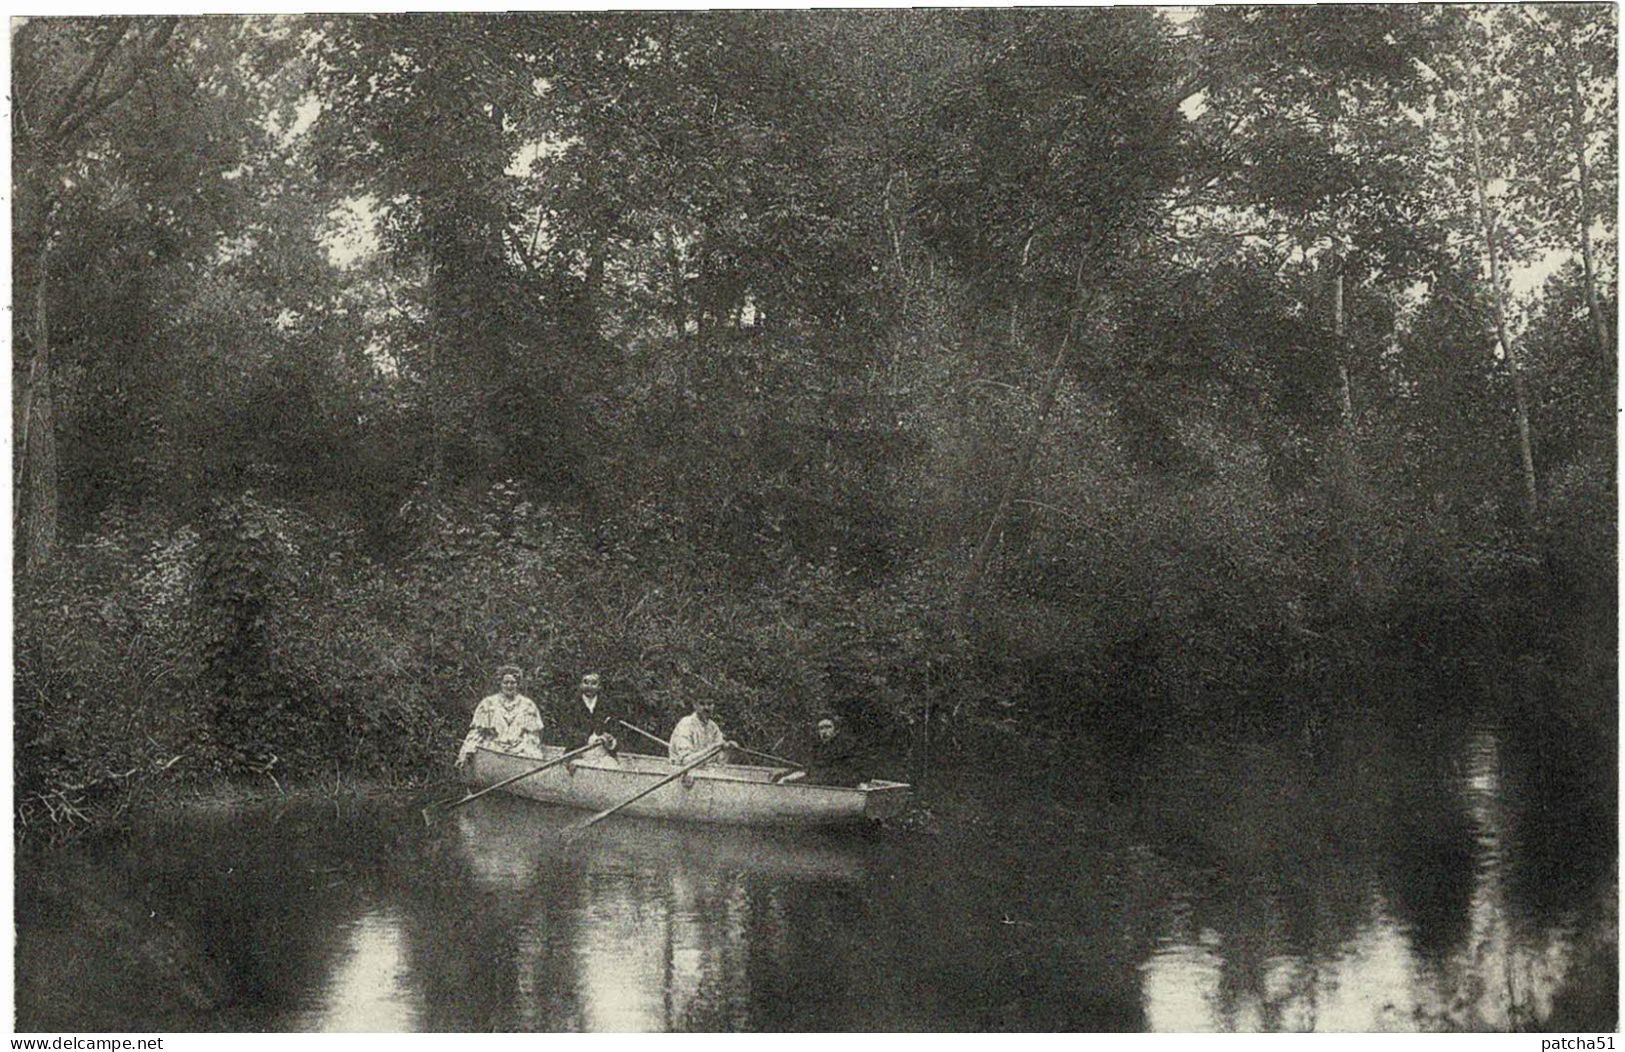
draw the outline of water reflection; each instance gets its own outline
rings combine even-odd
[[[1141,992],[1150,1029],[1185,1032],[1283,1030],[1334,1032],[1507,1029],[1545,1024],[1572,977],[1577,930],[1569,924],[1533,925],[1509,898],[1508,887],[1520,867],[1540,865],[1510,833],[1519,798],[1504,787],[1503,734],[1482,726],[1453,745],[1443,779],[1420,777],[1407,749],[1391,745],[1375,765],[1368,753],[1359,764],[1329,772],[1364,809],[1392,816],[1400,842],[1336,836],[1341,808],[1318,801],[1306,813],[1302,803],[1318,794],[1314,776],[1242,821],[1244,836],[1220,816],[1208,872],[1188,872],[1186,886],[1207,890],[1176,895],[1155,949],[1143,964]],[[1273,904],[1296,874],[1308,874],[1318,893],[1308,943],[1291,938]],[[1292,766],[1290,756],[1250,757],[1261,778]]]
[[[374,910],[363,915],[349,926],[347,952],[337,963],[322,992],[320,1007],[298,1028],[330,1032],[409,1032],[417,1029],[422,998],[413,981],[404,945],[406,936],[399,916],[389,910]]]
[[[1221,956],[1208,946],[1216,946],[1219,940],[1213,932],[1204,932],[1204,940],[1194,943],[1175,942],[1159,949],[1143,967],[1142,987],[1149,1029],[1160,1032],[1212,1032],[1219,1029],[1222,1010],[1219,996]]]
[[[649,1032],[670,1029],[666,994],[670,978],[669,960],[671,948],[670,919],[663,902],[651,896],[646,909],[638,908],[643,900],[631,886],[615,888],[596,881],[589,894],[590,906],[573,944],[578,992],[582,1000],[581,1026],[590,1031]]]
[[[475,884],[515,906],[512,970],[515,976],[511,1026],[523,1029],[572,1029],[619,1032],[749,1028],[752,934],[784,922],[774,891],[788,883],[860,880],[866,867],[864,847],[837,839],[628,820],[575,839],[565,834],[579,814],[498,798],[460,812],[454,825],[459,848]],[[771,954],[776,940],[769,934],[755,950]],[[758,901],[768,904],[762,919],[754,916]]]
[[[387,802],[304,805],[188,819],[18,861],[18,1027],[25,1030],[176,1029],[384,1031],[979,1030],[1336,1031],[1612,1027],[1617,901],[1612,782],[1557,732],[1468,722],[1353,719],[1312,750],[1301,740],[1164,742],[1132,764],[1067,770],[1047,790],[994,771],[949,790],[934,834],[892,832],[873,840],[613,820],[575,841],[560,834],[581,815],[493,794],[425,829],[415,809]]]

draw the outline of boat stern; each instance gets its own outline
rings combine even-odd
[[[908,784],[879,780],[871,780],[861,784],[859,788],[865,795],[864,817],[871,820],[881,820],[894,818],[903,814],[911,794],[911,788]]]

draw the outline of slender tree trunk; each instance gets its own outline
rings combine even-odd
[[[1497,336],[1507,360],[1513,384],[1527,520],[1532,527],[1539,521],[1538,485],[1532,449],[1532,438],[1525,384],[1518,350],[1507,325],[1502,270],[1495,230],[1496,220],[1487,197],[1487,177],[1484,169],[1481,141],[1475,113],[1469,113],[1468,120],[1475,193],[1481,231],[1489,261],[1493,311]],[[1473,105],[1478,104],[1475,94]]]
[[[1080,264],[1074,307],[1062,340],[1050,364],[1033,426],[1025,442],[1014,469],[1007,477],[998,502],[981,537],[960,590],[959,603],[961,621],[967,619],[977,587],[985,571],[1003,524],[1017,495],[1026,486],[1038,448],[1046,430],[1047,422],[1053,410],[1066,358],[1082,313],[1083,297],[1081,282],[1082,268]]]
[[[1351,592],[1358,600],[1364,593],[1361,547],[1359,530],[1363,519],[1359,501],[1361,472],[1358,457],[1356,420],[1348,362],[1350,356],[1346,330],[1345,285],[1346,252],[1341,237],[1333,237],[1332,300],[1333,350],[1338,378],[1338,393],[1341,421],[1337,468],[1342,539],[1348,565],[1348,579]],[[1339,128],[1343,111],[1343,92],[1338,88],[1333,96],[1334,116],[1329,132],[1332,149],[1336,151],[1340,145]]]
[[[49,562],[56,548],[58,519],[58,480],[48,307],[48,245],[38,251],[33,302],[32,350],[18,438],[21,459],[18,472],[22,492],[14,495],[21,519],[23,570],[38,570]]]
[[[1597,349],[1605,370],[1611,375],[1614,367],[1613,357],[1609,350],[1608,327],[1604,319],[1597,290],[1595,257],[1589,229],[1589,218],[1591,213],[1590,168],[1586,153],[1586,133],[1584,117],[1584,105],[1576,72],[1571,64],[1566,71],[1571,112],[1570,136],[1578,171],[1578,225],[1588,309]]]
[[[596,339],[601,337],[601,318],[606,250],[602,242],[597,242],[594,247],[589,259],[586,275],[585,301],[587,313],[587,326],[589,334]]]
[[[428,350],[428,364],[427,391],[430,420],[430,457],[428,482],[431,494],[438,498],[441,493],[441,484],[444,472],[444,430],[442,421],[445,403],[445,382],[437,355],[437,338],[431,335]]]
[[[1333,293],[1333,328],[1335,337],[1340,390],[1340,404],[1346,437],[1352,437],[1355,421],[1351,387],[1345,350],[1346,333],[1345,310],[1345,277],[1343,271],[1343,260],[1340,255],[1336,262]]]
[[[1332,292],[1332,316],[1335,355],[1338,377],[1341,420],[1338,466],[1341,510],[1344,540],[1349,566],[1349,581],[1355,596],[1363,594],[1363,575],[1361,563],[1361,546],[1358,530],[1357,498],[1360,476],[1358,458],[1356,423],[1349,370],[1346,328],[1344,256],[1340,249],[1334,252]]]
[[[892,250],[893,260],[901,289],[901,301],[899,314],[906,317],[913,285],[912,277],[906,264],[904,256],[902,223],[892,205],[892,190],[899,177],[904,178],[906,187],[907,172],[898,171],[890,175],[882,192],[882,212],[885,231]]]
[[[683,278],[681,262],[677,247],[677,235],[674,228],[667,231],[666,255],[669,279],[671,286],[670,316],[674,329],[675,338],[680,341],[686,337],[687,310],[685,300],[685,284]]]

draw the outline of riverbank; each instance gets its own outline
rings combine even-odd
[[[193,526],[136,516],[115,521],[64,559],[18,583],[15,681],[17,825],[36,830],[94,822],[190,786],[322,784],[333,778],[415,783],[441,774],[497,664],[513,661],[528,673],[521,689],[547,710],[572,692],[583,670],[599,670],[609,699],[642,727],[670,728],[697,696],[712,699],[730,736],[775,752],[830,714],[879,758],[900,758],[905,770],[876,772],[908,781],[947,763],[975,762],[1037,742],[1061,752],[1097,740],[1130,755],[1190,726],[1306,727],[1352,704],[1400,713],[1410,694],[1447,696],[1456,682],[1519,694],[1509,705],[1543,705],[1564,721],[1613,727],[1613,603],[1588,574],[1549,578],[1536,589],[1524,563],[1471,568],[1422,594],[1396,580],[1368,599],[1322,588],[1312,604],[1290,580],[1187,568],[1075,592],[1062,604],[986,582],[979,602],[962,609],[949,564],[922,556],[893,563],[884,575],[837,569],[843,556],[741,562],[664,516],[607,520],[574,507],[530,505],[508,487],[478,497],[407,508],[387,558],[352,529],[248,497],[224,504]]]
[[[985,792],[960,792],[960,783],[1042,785],[1060,823],[1091,808],[1068,789],[1081,775],[1126,800],[1145,793],[1127,774],[1206,740],[1248,750],[1260,742],[1295,742],[1302,752],[1293,762],[1315,770],[1340,770],[1332,743],[1337,727],[1352,720],[1399,726],[1432,726],[1438,719],[1534,722],[1520,740],[1540,747],[1530,762],[1570,772],[1571,791],[1605,794],[1613,783],[1612,765],[1568,763],[1578,741],[1613,750],[1610,698],[1583,668],[1555,674],[1544,664],[1522,660],[1504,677],[1462,665],[1452,679],[1437,671],[1408,684],[1399,679],[1413,667],[1400,661],[1364,667],[1366,689],[1337,708],[1322,701],[1324,690],[1292,697],[1284,690],[1267,699],[1223,699],[1178,711],[1103,705],[1098,698],[1052,700],[1014,693],[1004,705],[936,702],[899,731],[869,717],[842,730],[857,741],[853,752],[866,775],[914,783],[915,805],[900,826],[930,833],[948,816],[961,823],[1010,818],[988,813]],[[204,740],[197,751],[171,753],[147,741],[147,766],[128,768],[98,782],[70,782],[70,771],[49,770],[34,756],[32,780],[18,779],[16,833],[19,841],[67,839],[181,809],[223,810],[269,800],[365,799],[403,794],[424,800],[461,791],[449,763],[464,725],[447,720],[435,736],[444,739],[439,751],[391,765],[305,762],[294,767],[273,754],[254,760]],[[754,712],[741,739],[793,754],[796,729],[777,714]],[[129,762],[127,752],[85,751],[76,763],[107,768]],[[42,777],[55,780],[45,791],[36,787]],[[1394,740],[1392,748],[1405,753],[1406,742]]]
[[[256,780],[228,778],[208,782],[140,780],[115,799],[70,806],[57,805],[54,819],[49,811],[41,818],[36,810],[23,809],[33,820],[18,822],[15,828],[18,845],[56,844],[88,836],[115,835],[143,823],[195,816],[225,815],[272,804],[300,805],[318,802],[365,802],[406,797],[428,799],[440,790],[450,792],[458,788],[452,778],[426,774],[417,778],[383,779],[377,777],[355,778],[336,771],[331,780],[311,778],[285,784],[269,777]]]

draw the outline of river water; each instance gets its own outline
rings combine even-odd
[[[1427,719],[1351,717],[1332,727],[1245,737],[1208,735],[1081,748],[1067,765],[1026,758],[971,774],[935,774],[920,821],[871,836],[792,835],[611,820],[573,843],[558,834],[577,815],[493,794],[426,827],[415,800],[318,800],[199,811],[58,849],[23,849],[17,860],[17,1023],[20,1030],[607,1031],[712,1030],[1241,1030],[1614,1029],[1616,1017],[1617,855],[1613,749],[1531,719],[1525,727],[1460,715]]]

